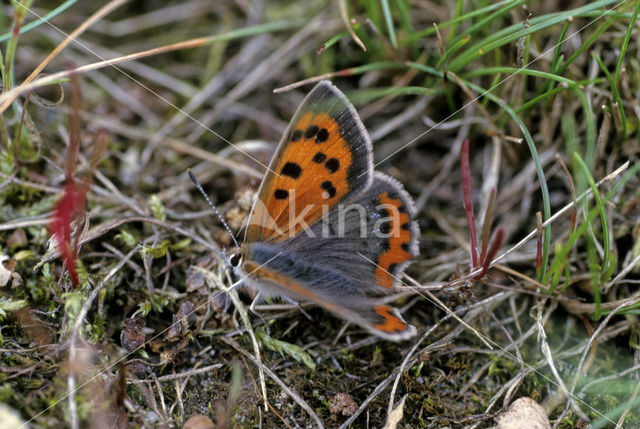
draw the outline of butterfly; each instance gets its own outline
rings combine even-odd
[[[419,228],[413,218],[415,211],[412,199],[396,179],[374,170],[371,140],[355,109],[342,92],[329,81],[321,81],[306,97],[297,110],[274,154],[249,215],[244,240],[240,246],[229,253],[229,263],[244,284],[258,291],[253,304],[268,296],[310,302],[387,340],[398,341],[412,337],[416,332],[415,327],[404,321],[395,309],[381,302],[380,298],[399,283],[399,278],[418,252]]]

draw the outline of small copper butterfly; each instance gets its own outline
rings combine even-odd
[[[229,262],[238,276],[244,277],[244,284],[258,290],[255,302],[266,296],[277,296],[297,300],[310,301],[384,339],[398,341],[414,336],[417,329],[404,321],[395,309],[380,302],[380,297],[397,285],[399,277],[418,252],[419,225],[411,219],[415,213],[413,201],[397,180],[374,170],[371,140],[354,108],[341,91],[328,81],[321,81],[306,97],[296,112],[274,154],[250,214],[244,240],[240,247],[230,253]]]

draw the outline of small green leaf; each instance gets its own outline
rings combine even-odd
[[[138,242],[138,241],[131,233],[124,229],[122,229],[115,237],[116,239],[124,244],[130,249],[136,246]]]
[[[256,333],[258,340],[266,347],[270,350],[285,354],[300,362],[304,363],[309,369],[315,370],[315,364],[310,355],[305,352],[304,349],[299,346],[275,339],[267,335],[264,329],[258,329]]]
[[[146,300],[138,304],[138,310],[131,316],[132,318],[138,316],[146,317],[150,312],[152,308],[152,304],[150,300]]]
[[[35,254],[32,250],[21,250],[14,254],[13,259],[17,262],[19,262],[33,259]]]
[[[26,300],[15,300],[11,298],[4,297],[0,297],[0,319],[6,317],[7,312],[14,311],[18,310],[28,305]]]
[[[175,251],[177,250],[181,250],[187,247],[191,244],[191,239],[189,238],[185,238],[175,243],[170,245],[170,249]]]
[[[167,251],[169,247],[169,241],[165,240],[153,246],[143,245],[141,249],[140,248],[140,253],[143,257],[147,255],[151,255],[155,259],[165,256]]]
[[[500,373],[500,369],[499,369],[497,360],[493,360],[489,367],[488,374],[490,376],[492,376]]]
[[[77,259],[76,260],[76,270],[79,278],[80,284],[82,284],[83,285],[87,283],[89,279],[89,275],[81,260],[79,258]]]
[[[65,293],[61,296],[65,301],[64,308],[69,318],[69,320],[74,321],[82,306],[85,302],[87,298],[85,295],[78,291],[74,291],[72,292]]]
[[[159,197],[155,194],[153,194],[150,199],[150,207],[153,217],[161,221],[166,221],[166,214],[165,209]]]

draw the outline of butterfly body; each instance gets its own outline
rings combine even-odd
[[[389,340],[402,340],[415,335],[415,328],[403,321],[395,309],[380,302],[380,297],[390,291],[418,251],[418,226],[412,219],[414,212],[413,202],[400,183],[391,177],[373,170],[371,141],[354,108],[340,91],[328,81],[322,81],[314,88],[301,104],[277,149],[260,189],[250,216],[244,242],[230,258],[231,264],[247,285],[257,290],[263,296],[279,296],[301,301],[310,301],[343,318],[359,325],[374,334]]]

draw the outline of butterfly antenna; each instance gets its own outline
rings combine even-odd
[[[205,192],[202,186],[189,168],[187,171],[190,178],[196,187],[203,196],[207,202],[210,207],[215,213],[220,220],[224,227],[231,237],[236,247],[240,247],[234,235],[229,226],[219,211],[213,203]]]

